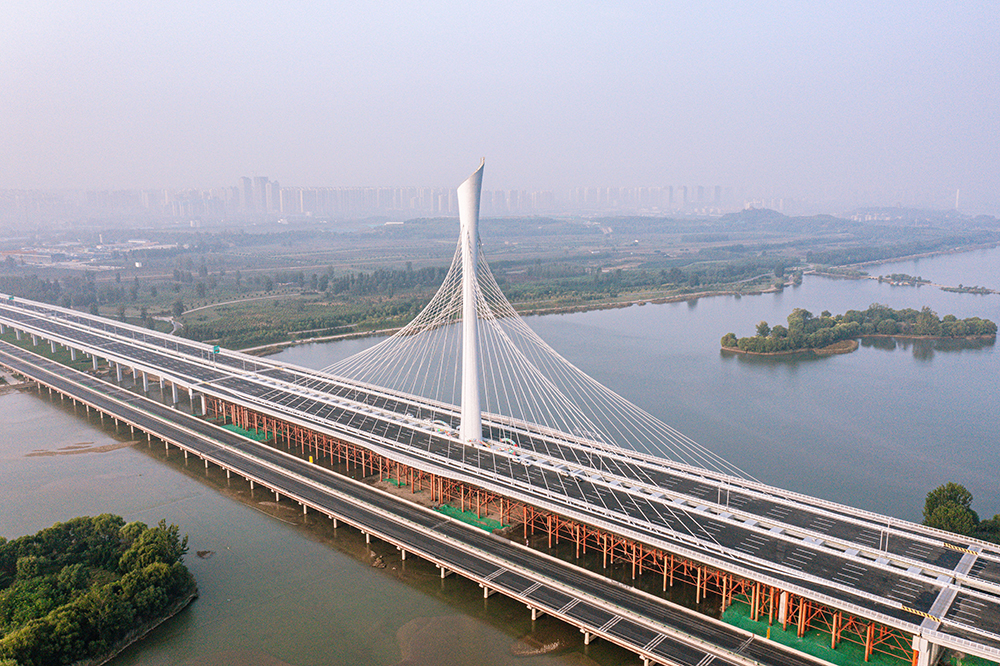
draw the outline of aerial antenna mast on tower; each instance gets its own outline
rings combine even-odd
[[[463,442],[478,441],[482,439],[482,420],[480,404],[479,375],[479,342],[477,298],[479,290],[478,279],[478,227],[483,170],[485,159],[483,158],[478,169],[461,184],[457,190],[462,250],[462,388],[460,435]]]

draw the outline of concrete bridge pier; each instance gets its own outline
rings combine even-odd
[[[201,416],[207,416],[207,406],[206,397],[204,393],[200,395],[201,409]]]
[[[35,334],[31,334],[32,345],[34,346],[38,346],[39,339]]]
[[[914,657],[913,662],[914,666],[931,666],[937,663],[941,650],[940,646],[931,643],[926,639],[916,634],[913,638],[912,647],[914,651]]]
[[[148,373],[142,370],[142,375],[143,391],[146,395],[149,391],[149,384]]]
[[[528,607],[531,612],[531,618],[532,622],[536,621],[538,618],[542,617],[545,613],[536,608],[528,606]]]
[[[121,384],[123,380],[123,374],[122,367],[120,363],[115,363],[116,375],[117,384]]]
[[[583,633],[584,637],[583,641],[585,646],[588,646],[593,638],[593,635],[589,631],[585,629],[580,629],[581,633]]]
[[[195,413],[195,398],[194,400],[195,393],[193,387],[188,387],[189,398],[189,402],[191,406],[192,415]]]
[[[176,407],[179,401],[178,388],[175,382],[171,382],[172,394],[172,406]]]
[[[57,343],[53,341],[50,341],[50,350],[54,355],[57,351]]]
[[[91,356],[92,362],[92,367],[94,372],[96,373],[98,369],[98,358],[95,354]]]
[[[69,348],[71,361],[76,361],[77,359],[77,351],[75,348],[71,347]]]
[[[6,334],[6,326],[2,323],[0,323],[0,335],[2,335]]]
[[[22,334],[20,329],[15,329],[15,332],[16,340],[19,341],[22,339]]]
[[[484,584],[480,584],[480,586],[483,590],[483,598],[487,599],[497,591],[490,588]]]

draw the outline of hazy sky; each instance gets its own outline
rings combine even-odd
[[[945,205],[961,187],[963,207],[1000,212],[1000,13],[997,2],[892,1],[888,2],[486,2],[205,2],[4,0],[0,19],[0,189],[204,187],[234,185],[239,175],[267,175],[285,185],[456,185],[487,157],[486,188],[559,188],[577,185],[721,185],[817,199],[870,193],[881,203],[927,199]]]

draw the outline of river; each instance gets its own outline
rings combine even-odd
[[[722,334],[750,335],[759,320],[780,324],[795,307],[837,313],[879,302],[895,308],[929,306],[941,315],[980,316],[1000,321],[1000,296],[957,295],[929,287],[895,287],[870,280],[841,280],[807,276],[801,286],[759,296],[705,298],[697,301],[528,318],[529,324],[561,354],[592,376],[764,482],[917,521],[926,491],[947,481],[961,482],[975,495],[974,507],[984,518],[1000,512],[996,469],[1000,468],[1000,438],[995,434],[1000,395],[996,388],[1000,354],[995,346],[924,341],[866,344],[854,353],[823,358],[733,356],[719,351]],[[389,566],[373,569],[362,537],[350,529],[333,530],[317,521],[306,526],[293,506],[274,506],[269,498],[191,460],[145,445],[123,446],[131,437],[67,405],[29,394],[0,395],[3,441],[0,447],[0,536],[11,538],[77,515],[111,512],[152,523],[165,518],[191,537],[186,561],[200,583],[201,597],[187,610],[116,660],[115,664],[193,665],[208,664],[282,665],[436,663],[470,664],[619,662],[629,656],[600,642],[558,658],[521,659],[510,656],[509,645],[532,628],[524,607],[496,596],[484,603],[479,588],[453,577],[441,582],[432,566],[409,559],[404,567],[393,553],[373,545]],[[997,289],[1000,248],[868,267],[870,274],[908,273],[946,284],[978,284]],[[276,358],[319,368],[377,341],[366,339],[285,349]],[[573,633],[543,619],[535,627],[544,639],[561,636],[580,644]],[[71,453],[79,445],[108,451]]]

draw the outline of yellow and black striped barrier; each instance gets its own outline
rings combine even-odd
[[[902,604],[901,607],[904,611],[926,618],[939,623],[941,622],[941,619],[930,614],[908,607]]]
[[[953,550],[974,555],[978,555],[979,553],[970,549],[964,547],[958,546],[945,542],[943,542],[944,547]]]

